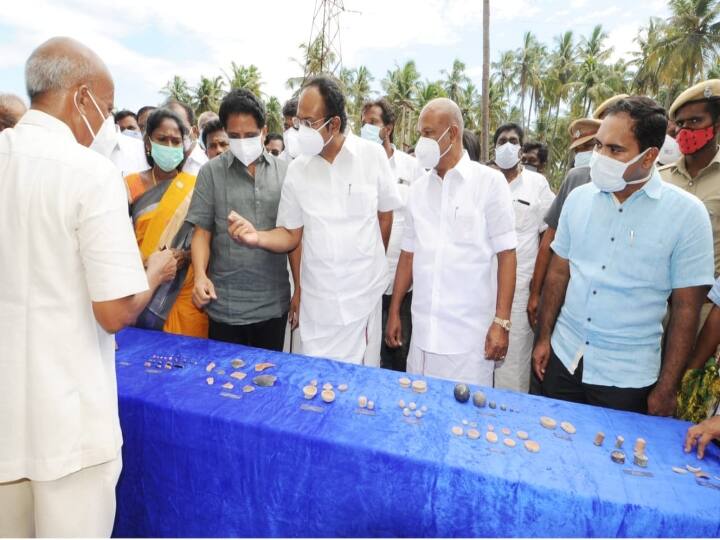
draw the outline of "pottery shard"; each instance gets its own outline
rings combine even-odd
[[[491,443],[495,443],[498,441],[498,437],[496,433],[492,431],[488,431],[486,434],[486,440]]]
[[[322,388],[324,389],[322,390],[331,390],[333,389],[333,385],[330,383],[325,383]]]
[[[253,383],[258,386],[263,387],[270,387],[274,385],[277,379],[277,377],[273,375],[261,375],[253,378]]]
[[[242,390],[245,393],[253,392],[255,389],[255,387],[251,385],[245,385]]]
[[[509,438],[505,438],[503,441],[503,443],[507,446],[512,448],[516,446],[516,442],[513,439]]]
[[[214,378],[212,377],[208,377],[207,376],[206,381],[208,385],[213,385],[214,383]]]
[[[223,383],[222,387],[229,390],[233,388],[235,386],[232,383],[228,382],[224,384]]]
[[[701,471],[701,467],[695,467],[688,464],[689,465],[686,465],[687,470],[692,473],[697,473]]]
[[[308,385],[303,388],[304,397],[307,399],[311,399],[314,398],[317,393],[317,387],[310,385]]]
[[[463,432],[463,428],[460,426],[453,426],[451,430],[453,435],[458,436],[462,436],[464,431]]]
[[[530,452],[534,453],[538,453],[540,450],[540,445],[536,441],[528,440],[524,443],[525,448]]]
[[[673,472],[674,472],[678,474],[687,474],[688,472],[688,470],[684,468],[680,467],[673,466],[672,468]]]
[[[244,367],[245,363],[243,360],[239,359],[236,359],[231,361],[231,365],[234,369],[238,369],[242,367]]]
[[[574,434],[576,433],[576,429],[574,425],[569,422],[563,421],[560,425],[562,429],[566,432],[570,434]]]
[[[398,379],[399,383],[402,388],[409,388],[411,384],[411,380],[409,378],[405,377],[402,377]]]
[[[209,362],[211,363],[207,364],[206,369],[207,372],[211,372],[216,366],[215,362]]]
[[[426,381],[422,380],[416,380],[412,382],[412,390],[416,392],[417,393],[423,393],[427,391],[427,385]]]
[[[528,433],[524,431],[517,431],[517,433],[516,434],[519,439],[523,440],[527,440],[529,437]]]
[[[327,403],[332,403],[335,399],[335,395],[334,391],[330,389],[327,389],[322,391],[321,396],[323,401]]]
[[[261,372],[269,368],[274,367],[275,367],[275,364],[267,362],[263,362],[265,363],[260,363],[255,365],[255,368],[254,368],[256,372]]]
[[[403,409],[407,406],[406,405],[405,401],[401,399],[401,400],[398,401],[398,406],[402,409]]]
[[[480,436],[480,432],[476,429],[472,428],[467,431],[467,437],[474,440],[479,438]]]
[[[542,426],[548,429],[555,429],[557,424],[555,420],[550,417],[544,416],[540,417],[540,422]]]
[[[236,371],[232,373],[231,372],[230,377],[238,380],[242,380],[248,375],[245,373],[240,371]]]

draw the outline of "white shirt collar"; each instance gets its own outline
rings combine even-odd
[[[23,116],[18,123],[20,124],[33,125],[44,128],[70,138],[74,142],[78,142],[67,124],[57,118],[37,109],[29,109]]]

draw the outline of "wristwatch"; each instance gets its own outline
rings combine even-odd
[[[511,330],[512,324],[510,320],[508,320],[502,319],[498,317],[493,318],[493,323],[498,325],[504,329],[509,332]]]

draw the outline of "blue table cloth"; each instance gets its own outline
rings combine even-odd
[[[117,489],[118,503],[114,536],[352,536],[720,536],[720,459],[714,446],[702,461],[681,452],[687,422],[615,411],[491,389],[483,389],[496,410],[455,402],[452,383],[428,378],[428,392],[420,395],[397,384],[400,373],[129,328],[118,336],[117,367],[124,467]],[[313,379],[336,386],[335,402],[304,399],[302,388]],[[256,374],[253,366],[261,361],[276,364],[262,373],[278,376],[276,386],[242,392]],[[632,447],[637,436],[647,440],[648,467],[644,469],[632,465]],[[574,424],[577,434],[542,428],[538,419],[543,415]],[[626,465],[614,464],[609,457],[617,435],[625,436]],[[421,420],[406,418],[398,404],[400,399],[428,408]],[[675,473],[671,467],[700,466],[711,475],[709,480]],[[525,430],[541,447],[539,454],[527,451],[515,432]],[[482,437],[476,440],[451,434],[454,425],[467,430],[475,423]],[[230,378],[232,359],[244,359],[245,380]],[[360,394],[375,402],[372,414],[357,407]],[[490,423],[501,440],[493,445],[484,438]],[[515,448],[502,444],[504,427],[511,429]],[[607,434],[602,448],[592,444],[597,431]],[[211,360],[217,365],[211,374],[205,370]],[[342,382],[350,387],[345,393],[337,390]],[[226,381],[235,384],[232,389],[221,388]]]

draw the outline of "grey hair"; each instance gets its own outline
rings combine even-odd
[[[73,57],[55,54],[48,54],[47,48],[41,47],[32,52],[26,63],[25,70],[26,90],[31,101],[38,96],[47,92],[65,90],[77,84],[90,79],[95,73],[97,69],[89,58],[78,55]]]

